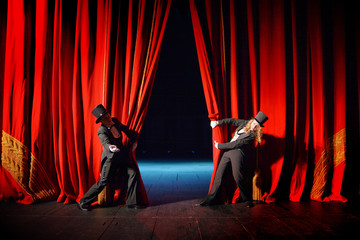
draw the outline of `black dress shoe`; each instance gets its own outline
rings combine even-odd
[[[246,207],[249,208],[255,207],[254,206],[254,205],[252,201],[247,201],[246,203]]]
[[[194,205],[194,207],[206,206],[210,206],[210,203],[204,200],[202,201],[201,202]]]
[[[77,202],[77,207],[82,211],[89,211],[89,208],[83,207],[81,203],[79,202]]]

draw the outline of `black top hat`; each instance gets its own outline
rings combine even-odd
[[[268,118],[263,112],[259,111],[254,119],[259,123],[261,127],[265,127],[263,125],[268,119]]]
[[[108,114],[108,112],[102,104],[97,105],[92,111],[92,114],[97,118],[96,123],[100,123],[99,122],[102,116],[104,116],[107,112]]]

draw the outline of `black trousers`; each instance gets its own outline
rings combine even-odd
[[[105,186],[113,181],[116,174],[117,169],[119,169],[121,174],[127,175],[128,179],[127,183],[127,190],[126,205],[130,205],[139,204],[140,197],[137,196],[137,189],[139,180],[139,176],[137,168],[135,167],[127,161],[122,162],[123,159],[115,158],[111,159],[107,159],[102,166],[100,179],[87,191],[80,201],[83,207],[88,208],[101,192]]]
[[[225,152],[222,157],[219,164],[217,169],[212,187],[209,193],[203,201],[207,202],[209,204],[213,204],[217,203],[219,191],[221,187],[227,167],[231,166],[232,174],[234,179],[236,183],[239,188],[241,196],[244,201],[248,201],[252,200],[252,192],[250,180],[251,178],[250,173],[250,169],[246,166],[245,161],[245,153],[241,150],[236,149],[234,150],[230,150]]]

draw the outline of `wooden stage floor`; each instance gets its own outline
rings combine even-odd
[[[76,204],[65,205],[54,201],[30,205],[22,205],[11,202],[5,203],[0,201],[0,231],[4,239],[352,239],[356,239],[360,225],[360,202],[341,203],[337,202],[322,203],[311,201],[300,203],[284,202],[269,204],[257,204],[252,208],[246,208],[243,203],[208,207],[193,207],[206,194],[212,171],[212,163],[204,161],[196,162],[161,163],[147,161],[139,164],[151,205],[145,209],[138,210],[117,206],[103,208],[97,207],[88,212],[82,212],[77,209]]]

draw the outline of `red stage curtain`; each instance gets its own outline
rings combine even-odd
[[[90,112],[97,104],[102,103],[123,123],[138,134],[144,120],[157,66],[164,31],[170,7],[172,1],[113,1],[109,0],[97,1],[80,0],[76,1],[53,1],[39,0],[35,2],[18,0],[1,3],[0,23],[6,30],[1,29],[0,51],[1,107],[2,153],[0,173],[0,200],[14,199],[22,203],[29,203],[57,198],[59,202],[71,202],[78,201],[92,184],[99,178],[100,168],[100,157],[102,148],[97,136],[98,126]],[[139,190],[146,203],[147,197],[142,181]],[[130,154],[136,162],[133,150]]]
[[[160,54],[160,50],[166,24],[170,9],[171,0],[168,1],[155,1],[155,5],[149,5],[149,1],[141,1],[138,3],[129,2],[129,8],[135,9],[134,13],[128,15],[128,19],[127,23],[123,25],[119,15],[118,20],[116,41],[114,66],[118,66],[114,71],[114,76],[106,82],[105,99],[109,100],[106,106],[112,106],[111,109],[122,123],[126,124],[129,128],[139,134],[144,122],[153,85],[155,78],[155,74]],[[136,144],[130,151],[130,157],[136,161],[135,156]],[[146,192],[143,183],[141,182],[139,189],[146,196]],[[136,21],[130,21],[137,15]],[[129,139],[125,139],[125,144],[129,143]],[[126,31],[122,32],[124,28]]]
[[[227,101],[227,83],[224,74],[226,74],[225,70],[224,48],[223,23],[222,19],[223,19],[222,11],[218,11],[222,7],[219,1],[207,1],[201,2],[202,12],[198,11],[197,6],[194,1],[190,1],[190,9],[194,32],[195,39],[199,62],[200,70],[205,97],[210,120],[218,120],[224,118],[227,114],[226,99]],[[220,142],[226,141],[227,137],[226,127],[220,127],[213,128],[213,140]],[[211,180],[210,187],[211,188],[219,161],[221,157],[221,151],[213,147],[213,157],[214,169]],[[206,26],[202,25],[201,20],[206,21]]]
[[[358,112],[358,93],[348,89],[359,87],[356,69],[351,62],[356,58],[349,53],[358,49],[359,37],[357,33],[358,20],[350,4],[345,4],[340,1],[332,1],[324,3],[320,1],[249,0],[237,1],[232,0],[224,1],[198,1],[190,0],[190,8],[200,68],[209,115],[211,120],[228,117],[248,119],[260,110],[267,114],[269,119],[264,128],[264,140],[259,149],[259,163],[262,170],[264,201],[272,202],[284,194],[292,201],[300,201],[303,197],[321,201],[335,200],[346,201],[342,193],[346,163],[355,160],[346,158],[348,151],[354,153],[353,149],[347,149],[346,139],[351,135],[349,139],[356,140],[351,146],[358,147],[358,131],[354,134],[350,129],[358,129],[359,125]],[[213,139],[219,142],[227,141],[226,130],[214,128]],[[211,186],[221,154],[214,149],[214,170],[211,181]],[[349,115],[355,103],[354,120],[345,118]],[[236,201],[238,190],[232,201]]]

